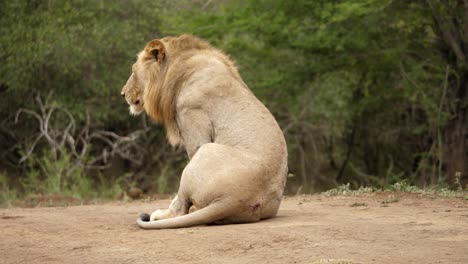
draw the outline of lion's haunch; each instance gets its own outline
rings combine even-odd
[[[145,222],[149,222],[150,220],[150,215],[146,213],[141,213],[143,214],[140,214],[139,218],[143,221]]]

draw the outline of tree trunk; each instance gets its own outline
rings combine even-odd
[[[445,128],[445,135],[447,143],[446,146],[446,163],[449,182],[452,188],[466,187],[468,183],[468,91],[468,73],[465,73],[464,79],[462,79],[458,88],[456,107],[456,116],[450,120]]]
[[[455,111],[449,114],[453,115],[444,128],[445,143],[445,157],[444,162],[449,182],[452,188],[465,187],[468,183],[468,0],[459,0],[455,2],[443,2],[427,0],[427,3],[431,10],[433,18],[433,28],[442,43],[441,52],[450,51],[446,58],[449,66],[457,72],[456,76],[459,76],[458,81],[451,82],[447,97],[448,103],[454,106]]]

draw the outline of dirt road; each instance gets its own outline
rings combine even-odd
[[[137,201],[133,202],[48,208],[24,208],[0,209],[0,263],[236,263],[449,263],[468,263],[468,201],[462,199],[421,197],[417,195],[387,193],[352,197],[302,196],[285,199],[276,218],[252,224],[217,226],[205,226],[173,230],[140,230],[133,224],[138,214],[167,206],[171,201],[163,200],[149,202]]]

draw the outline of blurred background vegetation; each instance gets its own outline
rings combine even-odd
[[[85,199],[111,197],[136,187],[147,193],[170,193],[177,190],[180,173],[187,161],[183,150],[171,148],[166,142],[163,128],[142,117],[129,116],[126,102],[120,97],[120,90],[129,76],[136,55],[150,39],[189,32],[206,39],[232,56],[247,84],[276,117],[288,140],[290,172],[286,194],[312,193],[329,189],[348,182],[352,187],[365,186],[384,187],[399,182],[420,186],[467,186],[468,175],[468,1],[458,0],[405,1],[401,0],[291,1],[264,0],[250,1],[170,1],[130,0],[126,1],[86,0],[62,1],[56,0],[0,1],[0,181],[1,201],[22,198],[29,194],[63,194]]]

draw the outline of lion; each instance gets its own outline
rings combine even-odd
[[[151,215],[143,214],[137,219],[137,225],[144,229],[156,229],[181,228],[207,224],[227,224],[255,222],[276,216],[282,199],[288,170],[286,141],[278,123],[270,112],[255,96],[243,81],[231,59],[221,51],[213,47],[206,41],[191,35],[186,34],[176,37],[167,37],[150,41],[137,56],[137,60],[132,67],[132,73],[121,92],[130,106],[130,113],[136,115],[145,112],[151,119],[164,125],[169,143],[174,146],[179,145],[184,147],[190,161],[183,171],[178,192],[168,208],[154,211]]]

